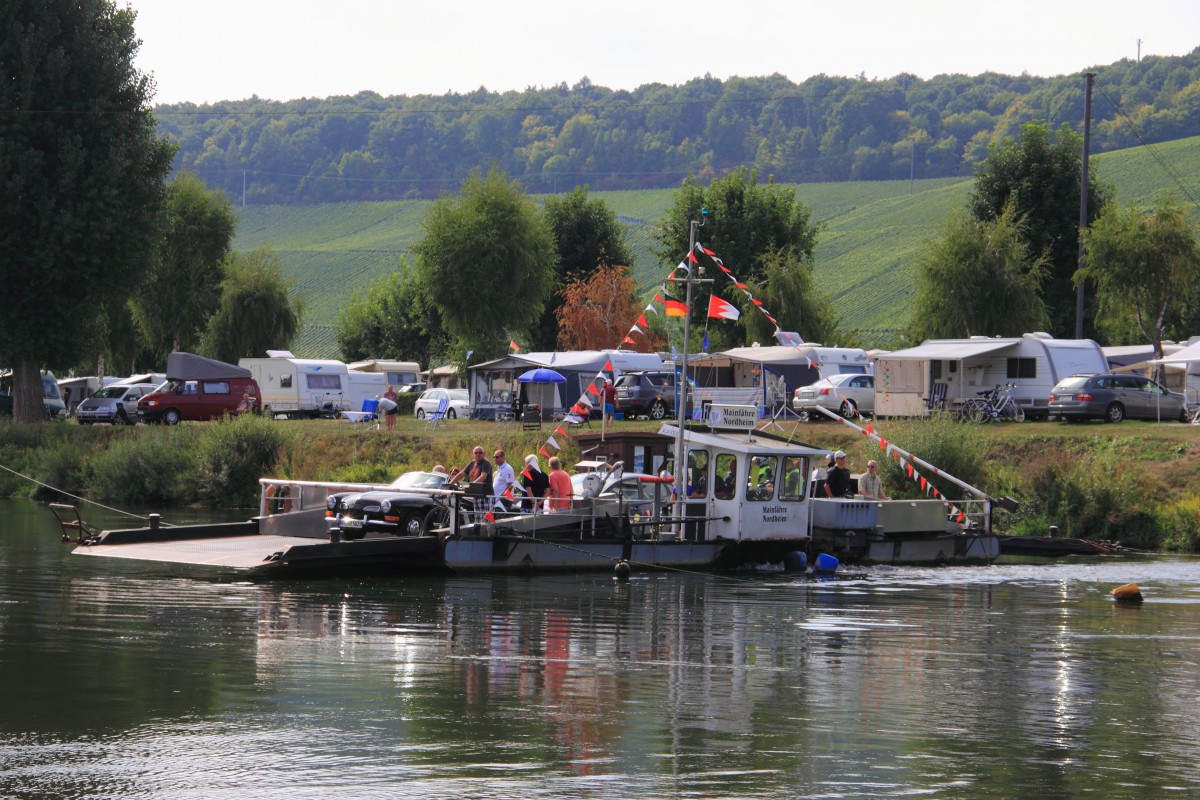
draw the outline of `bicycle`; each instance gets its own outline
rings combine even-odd
[[[967,399],[959,409],[959,420],[980,424],[985,422],[1000,421],[1022,422],[1025,418],[1024,411],[1012,396],[1017,384],[1009,383],[1002,387],[998,385],[992,390],[980,392],[978,398]]]

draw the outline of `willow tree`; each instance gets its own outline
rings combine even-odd
[[[417,267],[430,298],[441,308],[444,322],[460,346],[482,353],[500,350],[509,338],[523,338],[532,323],[540,316],[555,287],[556,254],[553,235],[543,213],[515,181],[510,181],[499,171],[493,168],[485,177],[474,171],[464,182],[459,195],[440,198],[431,207],[424,221],[424,236],[417,248]]]
[[[916,292],[909,332],[915,341],[930,338],[955,338],[973,335],[1015,336],[1045,328],[1048,318],[1039,290],[1046,270],[1046,258],[1031,256],[1014,204],[1009,203],[995,220],[980,222],[962,211],[951,214],[944,224],[940,236],[932,241],[917,265]]]
[[[220,191],[210,191],[195,174],[182,173],[168,184],[159,247],[145,278],[130,303],[136,321],[148,346],[163,360],[173,350],[193,350],[201,339],[209,319],[216,311],[221,301],[224,261],[230,252],[237,221],[230,200]]]
[[[175,147],[155,135],[156,123],[149,106],[153,91],[152,79],[135,68],[134,61],[140,43],[134,32],[135,13],[108,0],[10,0],[5,4],[0,37],[0,167],[5,180],[0,203],[0,284],[5,288],[4,335],[0,337],[0,364],[14,368],[14,419],[28,423],[44,417],[39,369],[76,363],[95,350],[104,310],[116,295],[126,294],[141,278],[156,242],[164,185]]]
[[[1095,282],[1098,299],[1097,326],[1117,341],[1132,342],[1135,338],[1153,343],[1157,359],[1163,357],[1162,340],[1174,324],[1180,328],[1176,333],[1182,338],[1195,331],[1189,325],[1196,323],[1194,308],[1200,281],[1200,249],[1195,230],[1189,221],[1189,209],[1174,196],[1169,194],[1159,199],[1149,212],[1134,205],[1122,206],[1114,201],[1084,235],[1087,258],[1086,266],[1076,277]]]
[[[264,356],[266,349],[288,349],[300,326],[304,308],[299,299],[291,295],[289,282],[283,277],[282,261],[265,246],[246,255],[231,253],[222,264],[223,278],[219,285],[219,299],[217,309],[207,321],[202,348],[208,355],[227,362],[235,363],[242,357]]]

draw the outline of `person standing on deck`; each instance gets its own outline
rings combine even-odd
[[[513,467],[507,462],[504,450],[497,449],[494,453],[495,466],[493,476],[493,486],[494,502],[505,510],[511,509],[513,487],[515,483],[515,475]]]
[[[551,470],[549,477],[549,506],[551,512],[570,511],[573,495],[573,489],[569,475],[563,470],[561,460],[557,457],[551,457],[549,464]]]
[[[889,499],[882,493],[882,480],[878,473],[878,463],[874,460],[870,460],[867,465],[868,469],[868,473],[859,477],[859,491],[864,498],[871,499],[884,500]]]
[[[529,453],[525,458],[525,468],[522,473],[522,484],[526,498],[522,503],[522,510],[527,511],[535,511],[539,509],[541,501],[547,494],[549,487],[549,480],[547,474],[541,470],[537,456]]]
[[[846,465],[846,454],[840,450],[834,454],[834,466],[828,470],[826,477],[825,490],[827,498],[840,498],[849,496],[851,491],[852,483],[850,472]]]
[[[473,449],[473,459],[462,469],[453,471],[450,476],[449,483],[460,483],[465,476],[469,483],[477,483],[488,484],[492,478],[492,464],[484,458],[484,449],[478,446]]]

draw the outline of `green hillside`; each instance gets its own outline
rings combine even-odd
[[[823,229],[816,252],[818,284],[833,296],[844,329],[859,331],[864,344],[890,340],[908,321],[912,297],[912,271],[923,247],[952,209],[963,205],[973,185],[970,179],[936,179],[921,181],[815,183],[795,185],[798,197],[812,208]],[[267,205],[238,208],[239,226],[234,248],[245,252],[267,244],[282,257],[286,273],[308,306],[304,327],[293,349],[299,354],[312,357],[338,355],[334,328],[339,308],[346,300],[395,267],[421,237],[421,224],[428,200],[312,205]],[[1173,189],[1186,200],[1200,199],[1200,137],[1098,155],[1090,163],[1100,179],[1114,186],[1120,202],[1150,203],[1163,190]],[[644,288],[659,283],[667,265],[658,264],[651,251],[653,227],[672,202],[671,190],[596,192],[625,223],[635,257],[634,274]]]

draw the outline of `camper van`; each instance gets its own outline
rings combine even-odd
[[[44,370],[40,372],[43,402],[48,417],[53,419],[66,414],[66,408],[56,379],[53,373]],[[0,370],[0,415],[11,416],[13,412],[13,374],[11,370]]]
[[[237,365],[248,370],[262,390],[262,402],[265,413],[274,416],[284,415],[290,418],[335,416],[344,410],[356,410],[362,404],[352,405],[347,393],[347,365],[340,361],[325,359],[299,359],[288,351],[267,351],[267,358],[241,358]]]
[[[927,340],[919,346],[879,355],[875,369],[875,408],[877,416],[924,416],[934,409],[955,410],[964,400],[974,398],[998,385],[1015,384],[1013,397],[1028,418],[1046,417],[1049,393],[1061,379],[1074,374],[1094,374],[1108,371],[1108,364],[1099,345],[1091,339],[1074,340],[1054,339],[1048,333],[1036,332],[1008,338],[979,336],[962,339]]]
[[[261,411],[258,385],[246,369],[186,352],[173,352],[167,355],[167,381],[155,391],[144,395],[138,400],[137,413],[139,419],[148,423],[158,422],[173,425],[185,420],[204,421],[238,413],[245,397],[254,411]]]

